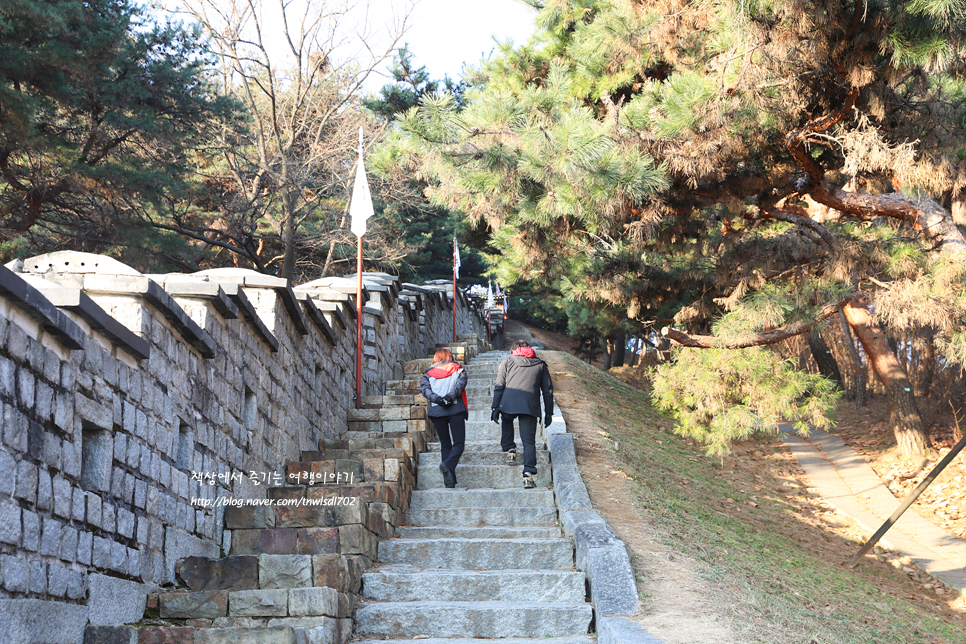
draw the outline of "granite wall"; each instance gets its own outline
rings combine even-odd
[[[189,555],[219,556],[223,543],[223,509],[202,507],[219,496],[265,497],[266,479],[283,473],[280,465],[318,447],[318,440],[339,438],[347,429],[347,411],[354,406],[356,279],[330,278],[292,287],[284,280],[241,269],[221,269],[191,274],[144,275],[108,257],[64,251],[0,266],[0,599],[5,610],[40,615],[58,605],[63,620],[82,610],[93,623],[111,623],[101,611],[124,594],[125,584],[165,585],[173,581],[176,560]],[[424,356],[453,337],[451,285],[408,286],[385,274],[364,274],[364,395],[382,395],[385,382],[403,377],[403,362]],[[483,317],[461,293],[457,295],[457,333],[486,335]]]

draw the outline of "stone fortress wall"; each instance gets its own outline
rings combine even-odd
[[[95,616],[94,605],[109,606],[111,598],[131,583],[163,585],[174,581],[176,560],[189,555],[219,556],[223,546],[223,508],[206,509],[193,499],[264,498],[269,477],[282,477],[281,464],[317,447],[320,439],[340,437],[347,429],[348,410],[354,406],[356,278],[328,278],[292,287],[284,280],[242,269],[220,269],[191,274],[143,275],[109,257],[64,251],[15,262],[0,268],[0,597],[6,610],[35,610],[41,599],[48,606],[88,605],[91,623],[111,623],[110,616]],[[400,285],[393,276],[364,273],[364,395],[381,395],[383,383],[403,377],[403,362],[427,356],[437,344],[452,340],[452,285]],[[486,335],[483,314],[461,293],[457,295],[457,334]]]

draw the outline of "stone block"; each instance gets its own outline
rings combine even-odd
[[[87,579],[88,575],[84,572],[79,570],[71,570],[69,573],[67,593],[67,598],[76,600],[85,598],[87,594]]]
[[[274,487],[266,489],[266,495],[268,499],[280,500],[282,499],[289,500],[306,498],[307,492],[314,488],[308,488],[304,486],[287,486],[285,487]]]
[[[43,562],[37,561],[31,561],[29,564],[29,592],[33,593],[42,594],[46,593],[47,589],[47,567]]]
[[[589,549],[584,558],[592,602],[597,615],[628,615],[634,613],[638,604],[638,598],[634,576],[626,550],[622,544]]]
[[[202,591],[202,592],[176,593],[164,593],[159,596],[160,617],[166,619],[210,619],[228,615],[229,591]]]
[[[253,555],[241,555],[217,559],[206,557],[189,556],[179,561],[176,570],[177,576],[191,591],[230,590],[242,590],[258,588],[258,557]]]
[[[316,555],[312,557],[313,577],[313,585],[319,587],[328,587],[340,592],[348,592],[351,586],[349,575],[349,563],[343,554],[328,554]]]
[[[354,505],[308,506],[281,506],[277,507],[278,527],[284,528],[317,527],[329,527],[355,523],[364,523],[366,513],[364,504],[357,503]]]
[[[597,644],[665,644],[665,640],[652,636],[641,624],[623,616],[611,616],[598,616],[596,621],[597,639]]]
[[[279,589],[308,587],[312,585],[312,558],[307,555],[259,555],[258,562],[259,589]]]
[[[138,629],[134,626],[117,625],[101,626],[92,625],[86,628],[84,634],[84,644],[138,644]]]
[[[358,554],[363,555],[374,559],[374,542],[371,534],[365,525],[350,525],[340,526],[338,529],[339,548],[338,552],[343,555]]]
[[[368,482],[382,479],[384,475],[384,459],[380,458],[371,458],[363,460],[363,474],[364,480]]]
[[[59,555],[59,558],[68,562],[74,562],[78,551],[79,537],[78,531],[67,525],[63,531]]]
[[[557,500],[557,504],[561,512],[573,510],[589,510],[593,508],[583,482],[579,480],[572,482],[554,483],[554,490]]]
[[[130,623],[142,620],[148,593],[152,590],[150,586],[93,572],[88,579],[88,605],[90,612],[90,622],[93,626]]]
[[[297,530],[297,550],[298,554],[312,555],[334,553],[339,552],[339,541],[341,528],[330,527],[332,528],[303,528]]]
[[[38,469],[37,496],[37,505],[38,509],[47,510],[51,509],[52,505],[52,498],[53,494],[52,481],[48,471],[44,469]]]
[[[29,570],[27,562],[10,555],[0,555],[0,578],[4,590],[13,593],[27,593],[29,582]]]
[[[339,617],[339,607],[338,593],[335,589],[327,587],[314,587],[310,588],[294,588],[289,591],[289,615],[294,617],[303,616],[318,616]]]
[[[284,616],[288,614],[288,589],[257,589],[253,590],[234,591],[230,593],[229,606],[229,614],[233,616],[272,617]]]
[[[187,627],[167,626],[148,626],[138,628],[138,637],[137,644],[194,644],[194,628]]]
[[[275,508],[267,506],[230,506],[225,508],[224,517],[224,524],[226,529],[264,529],[276,527],[275,518]]]
[[[83,640],[88,611],[86,606],[36,599],[0,599],[0,615],[4,615],[0,622],[0,642],[18,643],[31,643],[37,641],[36,636],[39,632],[44,634],[43,644],[77,644]]]
[[[348,422],[369,422],[381,420],[380,413],[380,409],[376,408],[374,409],[350,409],[348,413]]]
[[[48,568],[48,594],[57,597],[66,597],[69,578],[69,570],[59,565],[50,565]]]
[[[231,553],[236,555],[249,554],[298,554],[297,529],[266,529],[264,530],[236,530],[232,531]]]
[[[13,500],[2,500],[0,503],[0,542],[16,545],[19,545],[23,532],[22,532],[21,509]]]
[[[400,461],[397,459],[385,459],[384,464],[384,480],[389,481],[400,481]]]
[[[301,644],[296,629],[289,627],[277,627],[231,628],[196,630],[194,644]]]

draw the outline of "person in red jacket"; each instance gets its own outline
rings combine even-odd
[[[542,392],[544,407],[544,427],[551,425],[553,412],[553,388],[548,366],[545,362],[537,358],[534,350],[524,341],[516,341],[511,345],[512,353],[499,366],[494,388],[491,419],[499,424],[502,413],[501,449],[507,454],[506,461],[509,466],[517,464],[513,421],[519,418],[519,431],[524,450],[523,487],[528,489],[536,487],[532,476],[537,473],[535,440],[537,423],[541,411],[540,400]]]
[[[465,423],[468,418],[468,406],[465,391],[468,378],[465,369],[454,360],[450,350],[443,348],[436,351],[432,366],[422,377],[420,391],[429,402],[428,415],[433,423],[441,445],[441,460],[440,469],[442,473],[445,487],[454,489],[457,483],[455,471],[465,446]]]

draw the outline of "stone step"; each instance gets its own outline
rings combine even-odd
[[[408,539],[464,538],[470,539],[487,538],[560,538],[562,534],[561,528],[554,526],[442,526],[420,526],[402,527],[397,530],[397,537]]]
[[[449,602],[419,601],[415,602],[390,602],[367,604],[358,609],[356,616],[356,634],[366,636],[412,637],[417,635],[430,634],[439,637],[471,637],[494,638],[517,637],[548,637],[586,634],[592,620],[592,608],[590,604],[519,602]]]
[[[494,466],[501,465],[510,469],[514,468],[505,464],[506,455],[500,450],[497,443],[497,449],[492,451],[467,450],[464,445],[464,451],[460,459],[459,467],[466,465],[490,465]],[[420,467],[437,468],[441,461],[441,454],[438,442],[436,448],[424,453],[420,453],[418,463]],[[549,450],[537,450],[537,464],[549,464]],[[523,456],[520,446],[517,460],[518,464],[522,464]]]
[[[499,508],[508,509],[520,507],[556,507],[552,490],[536,488],[528,490],[520,489],[510,489],[496,490],[490,489],[468,490],[413,490],[411,497],[410,510],[418,510],[441,508]]]
[[[534,638],[505,638],[494,644],[594,644],[598,641],[595,636],[589,635],[581,636],[568,636],[533,639]],[[481,639],[449,638],[428,638],[419,640],[417,644],[481,644]],[[378,640],[358,640],[353,644],[414,644],[413,640],[409,639],[402,640],[386,639]]]
[[[520,570],[489,571],[453,570],[419,570],[410,566],[388,566],[376,571],[363,574],[363,593],[367,599],[398,602],[405,601],[478,601],[482,599],[489,601],[538,602],[542,603],[561,602],[583,603],[586,599],[585,574],[581,572]]]
[[[542,507],[517,507],[447,508],[411,509],[406,515],[406,522],[412,526],[500,526],[552,526],[558,523],[557,507],[544,506]]]
[[[222,628],[206,628],[155,626],[144,627],[128,626],[87,626],[85,634],[84,644],[111,644],[127,642],[215,644],[318,644],[345,641],[346,638],[334,639],[326,636],[321,628],[297,628],[289,626],[253,626]]]
[[[489,452],[502,454],[502,450],[500,440],[467,440],[464,446],[464,454],[472,452]],[[440,452],[441,446],[439,442],[427,443],[427,452]],[[536,439],[536,447],[539,452],[547,449],[546,442],[539,437]],[[518,453],[522,455],[522,447],[518,447]]]
[[[263,619],[293,617],[327,617],[335,619],[343,619],[349,617],[354,609],[355,595],[339,592],[329,587],[313,587],[311,578],[305,586],[286,588],[264,588],[232,591],[168,592],[158,594],[160,619],[207,619],[254,618]],[[282,626],[293,624],[272,624]]]
[[[573,542],[569,539],[469,539],[452,538],[448,539],[393,539],[380,542],[378,552],[380,562],[390,564],[409,564],[426,568],[504,570],[510,569],[567,570],[573,569],[574,553]]]
[[[464,465],[460,463],[456,469],[457,488],[494,488],[501,489],[522,487],[522,465],[515,466],[499,465]],[[423,489],[445,488],[442,473],[437,467],[419,467],[417,474],[417,489]],[[538,487],[551,487],[551,468],[547,467],[539,468],[533,478]]]

